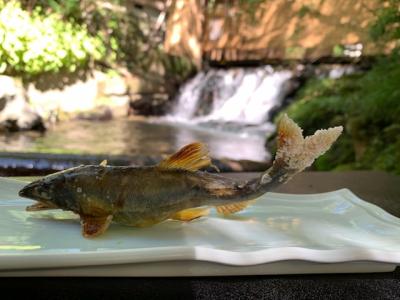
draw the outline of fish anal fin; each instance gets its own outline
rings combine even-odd
[[[58,207],[54,205],[50,204],[46,204],[41,202],[37,202],[31,205],[26,207],[26,211],[38,211],[47,210],[58,209]]]
[[[249,200],[251,201],[246,201],[230,204],[225,205],[221,206],[216,206],[216,210],[218,214],[227,215],[233,214],[238,212],[241,211],[247,207],[252,203],[253,203],[253,200]]]
[[[192,209],[188,209],[180,211],[174,214],[171,218],[171,219],[183,221],[190,221],[208,215],[210,210],[209,208],[190,208]]]
[[[86,238],[92,238],[100,235],[106,231],[110,224],[112,220],[112,215],[102,216],[94,216],[80,215],[81,219],[82,235]]]
[[[211,165],[211,160],[208,154],[207,146],[201,143],[197,142],[195,143],[189,144],[180,149],[179,151],[159,163],[158,167],[162,169],[180,169],[192,171],[196,171],[207,166]]]

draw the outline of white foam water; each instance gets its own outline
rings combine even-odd
[[[264,67],[252,68],[212,69],[200,72],[181,87],[175,106],[172,112],[169,116],[170,120],[176,119],[180,121],[197,122],[217,121],[218,122],[230,122],[255,125],[259,125],[270,121],[268,118],[271,111],[280,106],[288,93],[291,90],[289,82],[293,76],[293,72],[288,70],[275,70],[270,66],[262,66]]]

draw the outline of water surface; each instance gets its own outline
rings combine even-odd
[[[266,133],[263,129],[236,125],[225,125],[221,127],[216,124],[200,125],[193,125],[156,120],[142,121],[127,119],[119,119],[105,122],[83,121],[69,121],[58,124],[43,134],[27,132],[9,134],[0,136],[0,151],[9,152],[27,152],[48,153],[125,155],[129,156],[170,154],[184,145],[195,141],[199,141],[208,144],[212,158],[225,159],[263,161],[269,159],[269,155],[264,147]]]

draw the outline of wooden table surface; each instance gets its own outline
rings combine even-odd
[[[400,270],[398,267],[395,272],[388,273],[311,275],[257,276],[182,278],[41,278],[2,278],[0,285],[3,295],[9,294],[14,298],[24,294],[29,294],[30,298],[53,299],[81,299],[85,298],[108,299],[196,299],[323,299],[400,299]],[[274,191],[289,193],[316,193],[332,191],[343,188],[347,188],[364,200],[377,205],[393,215],[400,217],[400,177],[381,172],[362,171],[352,172],[305,172],[296,176],[293,180]],[[221,175],[241,179],[247,179],[260,175],[255,173],[227,173]]]

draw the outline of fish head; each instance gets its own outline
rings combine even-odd
[[[66,176],[65,172],[60,172],[43,177],[38,180],[32,182],[23,187],[19,192],[20,197],[28,198],[39,202],[49,207],[56,208],[66,209],[70,209],[71,204],[74,200],[74,198],[66,187],[65,183],[66,181]]]

